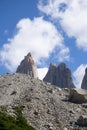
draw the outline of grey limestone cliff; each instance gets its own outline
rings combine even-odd
[[[22,73],[27,74],[34,78],[38,78],[37,68],[34,62],[34,61],[33,57],[31,53],[28,53],[27,57],[26,55],[25,57],[21,62],[19,66],[18,67],[16,72],[18,73]]]
[[[87,89],[87,67],[85,70],[85,74],[82,81],[81,88],[83,89]]]
[[[43,81],[48,82],[49,82],[54,85],[56,85],[62,88],[75,88],[74,84],[73,83],[70,69],[65,65],[67,64],[62,63],[57,67],[53,65],[50,65],[49,69],[44,79],[43,80]]]
[[[52,84],[55,84],[55,78],[56,74],[55,76],[56,72],[56,68],[57,68],[55,64],[51,63],[48,71],[46,75],[43,80],[44,81],[48,82]]]

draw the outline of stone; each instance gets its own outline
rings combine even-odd
[[[81,115],[77,121],[76,124],[83,127],[86,126],[87,128],[87,116],[85,115]]]
[[[82,81],[81,88],[83,89],[87,89],[87,67],[85,70],[85,74]]]
[[[83,103],[87,103],[87,90],[81,89],[70,89],[69,97],[69,101],[76,103],[82,104]]]
[[[32,78],[38,78],[37,68],[34,62],[34,61],[33,57],[31,53],[28,53],[27,57],[26,55],[25,57],[21,62],[19,66],[18,67],[16,72],[18,73],[22,73],[30,75]]]
[[[67,64],[61,63],[57,68],[56,65],[52,64],[51,63],[48,71],[44,79],[43,80],[43,81],[51,83],[53,85],[60,86],[58,87],[65,88],[75,88],[74,84],[73,83],[70,69],[65,65]]]
[[[71,109],[70,108],[69,113],[74,114],[75,114],[75,111]]]
[[[63,130],[67,130],[69,129],[65,127]]]
[[[87,104],[83,104],[81,105],[85,108],[87,108]]]
[[[50,130],[53,130],[53,124],[50,123],[45,126]]]

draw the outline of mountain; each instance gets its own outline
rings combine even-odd
[[[57,68],[55,64],[51,63],[47,73],[43,80],[43,81],[48,82],[55,85],[56,72],[56,68]]]
[[[87,103],[87,98],[85,99],[82,97],[83,91],[78,93],[76,91],[71,93],[74,94],[74,101],[73,99],[73,95],[69,98],[71,99],[75,102],[75,96],[76,98],[76,102],[77,103],[73,103],[68,100],[70,89],[66,88],[61,89],[58,87],[44,82],[38,79],[32,78],[29,75],[20,73],[17,73],[13,74],[7,74],[0,76],[0,110],[3,109],[3,112],[5,109],[7,113],[15,117],[14,108],[16,107],[20,107],[22,110],[23,115],[27,120],[29,124],[37,130],[87,130],[87,104],[82,104],[84,101]],[[80,98],[82,99],[80,105],[79,102]],[[86,93],[87,92],[84,92],[86,97],[87,97]],[[79,99],[78,97],[79,95]]]
[[[48,71],[46,75],[43,80],[43,81],[48,82],[54,85],[59,86],[62,88],[75,88],[74,84],[73,83],[70,69],[65,65],[67,64],[62,63],[60,64],[59,64],[58,68],[56,65],[52,64],[51,63]]]
[[[87,89],[87,67],[85,70],[85,74],[82,81],[81,88],[86,89]]]
[[[33,57],[31,53],[28,53],[26,57],[25,55],[25,57],[21,62],[16,71],[18,73],[22,73],[27,74],[34,78],[38,78],[37,68],[34,62],[34,61]]]

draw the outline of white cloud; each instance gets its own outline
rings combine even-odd
[[[82,48],[83,50],[87,51],[87,0],[47,0],[47,2],[48,3],[44,4],[44,0],[40,0],[38,7],[40,11],[44,12],[45,13],[50,16],[51,16],[52,19],[58,19],[56,20],[60,19],[60,23],[65,32],[67,33],[69,37],[75,37],[76,39],[76,44],[78,48]]]
[[[35,60],[37,63],[38,64],[42,64],[44,63],[39,61],[44,58],[49,58],[50,55],[54,49],[58,47],[59,48],[59,52],[56,53],[60,53],[62,50],[62,49],[66,51],[64,53],[62,59],[66,59],[65,57],[69,55],[69,51],[66,46],[64,46],[62,37],[59,33],[54,25],[50,22],[45,21],[42,17],[37,17],[39,18],[35,18],[32,20],[28,19],[30,18],[23,19],[19,21],[16,27],[17,29],[17,31],[13,38],[9,39],[8,42],[9,43],[4,44],[2,50],[0,50],[0,60],[2,63],[4,65],[11,71],[13,72],[16,68],[20,62],[28,52],[29,52],[33,53]],[[61,58],[61,55],[60,56]]]
[[[47,0],[46,4],[45,2],[44,4],[44,0],[39,0],[38,9],[44,13],[45,13],[49,16],[52,16],[50,17],[57,19],[55,18],[61,17],[62,13],[59,9],[62,2],[63,3],[68,4],[70,0]]]
[[[43,79],[45,76],[48,70],[48,68],[38,68],[38,76],[40,80],[44,80]]]
[[[62,62],[65,60],[69,61],[70,58],[69,55],[66,54],[70,52],[68,46],[67,48],[63,47],[65,48],[62,47],[61,51],[58,53],[59,61]]]
[[[85,65],[84,66],[83,64],[79,66],[73,74],[74,78],[74,82],[76,86],[76,87],[80,88],[81,86],[82,81],[85,73],[85,70],[87,66],[87,64]]]

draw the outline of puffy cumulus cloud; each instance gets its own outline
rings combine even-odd
[[[44,80],[43,79],[45,76],[48,70],[48,68],[38,68],[38,76],[40,80]]]
[[[66,46],[62,47],[61,51],[59,52],[57,56],[60,62],[63,62],[65,60],[69,61],[70,60],[70,56],[68,54],[67,56],[67,52],[69,54],[70,51],[68,47],[66,48],[64,47]]]
[[[52,19],[55,19],[60,20],[60,23],[65,32],[67,33],[69,37],[75,37],[76,39],[76,44],[78,48],[82,48],[83,50],[87,51],[87,28],[86,30],[87,26],[87,17],[86,19],[87,13],[87,0],[59,0],[47,0],[47,3],[44,4],[44,0],[40,0],[39,4],[38,5],[39,10],[45,13],[50,16],[51,16]]]
[[[53,24],[50,22],[45,21],[42,17],[37,17],[39,18],[35,18],[32,20],[28,19],[30,18],[23,19],[19,21],[16,27],[17,30],[16,33],[13,38],[9,39],[7,43],[3,45],[2,50],[0,50],[0,60],[4,66],[5,65],[10,71],[14,71],[20,62],[28,52],[29,52],[33,53],[36,63],[39,64],[44,63],[40,61],[44,58],[49,58],[49,56],[54,49],[58,47],[60,51],[56,53],[60,53],[61,50],[63,49],[67,50],[65,52],[65,56],[68,55],[67,47],[64,46],[62,37],[58,32]],[[64,59],[64,55],[62,58]]]
[[[79,66],[73,74],[74,80],[74,84],[75,82],[76,87],[80,88],[81,86],[82,81],[85,73],[85,70],[87,66],[87,64],[85,65],[84,66],[83,64]]]
[[[50,16],[55,19],[61,17],[62,13],[64,12],[66,8],[68,3],[69,3],[69,0],[47,0],[45,3],[44,0],[39,0],[38,9],[44,13],[45,13],[49,16]]]

